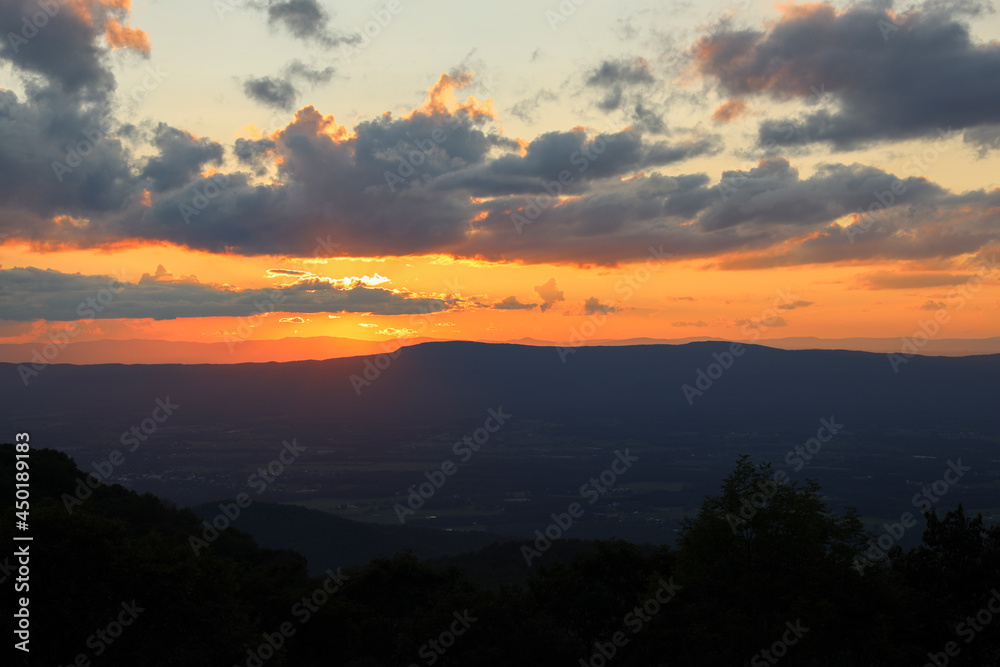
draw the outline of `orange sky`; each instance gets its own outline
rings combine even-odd
[[[635,9],[596,7],[555,23],[541,14],[511,43],[484,34],[457,59],[459,36],[439,35],[440,50],[400,59],[397,40],[351,41],[352,8],[341,18],[317,5],[320,19],[309,25],[255,20],[252,7],[219,14],[232,30],[273,44],[267,60],[256,47],[234,60],[216,53],[194,58],[184,24],[154,4],[106,0],[75,4],[50,19],[81,39],[58,41],[43,29],[19,45],[0,81],[11,133],[0,138],[0,171],[18,175],[0,193],[0,343],[43,343],[75,317],[77,340],[134,339],[221,342],[242,327],[253,340],[329,336],[375,341],[416,337],[499,341],[713,337],[728,339],[894,337],[911,335],[929,317],[945,320],[939,338],[986,338],[1000,334],[1000,268],[993,261],[1000,244],[1000,119],[985,82],[947,79],[964,106],[958,111],[920,88],[922,39],[939,28],[957,41],[950,52],[967,59],[1000,57],[1000,20],[943,7],[897,14],[863,5],[745,3],[665,13],[655,2]],[[129,287],[111,308],[132,315],[81,319],[73,314],[106,275]],[[250,319],[249,301],[275,288],[294,297],[288,307]],[[424,13],[390,25],[400,39],[431,28]],[[580,35],[598,35],[610,19],[631,27],[580,46]],[[786,58],[802,42],[812,43],[815,57]]]

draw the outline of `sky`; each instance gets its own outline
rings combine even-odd
[[[1000,313],[1000,18],[990,2],[856,3],[521,1],[488,4],[440,0],[334,3],[323,0],[0,0],[0,343],[44,343],[65,332],[72,341],[130,339],[206,342],[320,336],[386,341],[414,337],[495,341],[715,337],[739,341],[804,336],[827,338],[908,336],[937,320],[936,337],[996,337]]]

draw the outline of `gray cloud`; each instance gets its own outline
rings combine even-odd
[[[316,277],[303,278],[289,285],[267,289],[235,290],[196,282],[192,279],[181,281],[161,280],[165,273],[158,271],[156,276],[145,275],[138,283],[123,282],[104,276],[90,276],[30,268],[0,269],[0,311],[6,320],[25,321],[40,319],[56,321],[72,321],[82,319],[147,318],[159,320],[193,317],[246,316],[261,312],[315,313],[330,312],[370,313],[382,315],[414,314],[447,310],[450,304],[440,300],[418,298],[384,289],[365,287],[357,284],[343,288]]]
[[[295,37],[327,48],[331,48],[343,43],[355,43],[360,40],[360,35],[346,35],[332,30],[330,26],[331,14],[315,0],[272,0],[267,3],[258,2],[254,5],[267,11],[269,25],[282,27]]]
[[[330,81],[335,73],[334,67],[329,66],[321,70],[313,68],[298,60],[292,60],[284,67],[280,75],[274,76],[251,77],[244,81],[243,88],[244,92],[248,98],[273,108],[287,111],[295,108],[299,96],[301,91],[295,82],[314,84],[326,83]]]
[[[290,110],[294,108],[298,96],[298,92],[294,85],[288,81],[276,79],[268,76],[257,78],[251,78],[244,82],[244,92],[250,99],[271,107],[283,110]]]
[[[815,90],[824,90],[837,105],[833,110],[825,108],[793,118],[767,121],[760,126],[760,142],[787,146],[826,141],[838,149],[849,149],[875,141],[935,136],[938,129],[971,129],[1000,122],[1000,45],[973,43],[967,26],[954,18],[957,3],[939,3],[892,18],[886,7],[863,4],[839,12],[830,4],[818,4],[794,11],[762,31],[725,28],[697,45],[699,71],[716,80],[730,96],[763,95],[782,100],[810,98]]]
[[[604,96],[597,105],[600,109],[607,111],[618,110],[622,105],[625,98],[626,89],[630,87],[648,87],[656,81],[650,70],[649,62],[641,58],[630,60],[623,59],[613,60],[605,60],[596,68],[590,72],[586,79],[586,85],[603,91]]]
[[[506,310],[530,310],[536,307],[537,304],[523,303],[519,302],[516,296],[508,296],[502,300],[493,304],[491,307],[495,309]]]
[[[159,151],[158,155],[149,159],[142,173],[143,177],[150,179],[153,183],[152,189],[156,192],[162,192],[186,185],[208,164],[221,165],[224,153],[221,145],[206,138],[195,138],[188,132],[160,123],[154,133],[153,144]]]

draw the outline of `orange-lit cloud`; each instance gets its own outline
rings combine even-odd
[[[744,100],[738,98],[728,100],[717,108],[713,114],[712,119],[717,122],[729,122],[745,114],[747,106]]]
[[[337,123],[333,115],[323,115],[312,105],[308,105],[295,113],[294,120],[285,128],[276,132],[271,138],[277,138],[290,132],[311,135],[324,135],[328,137],[335,143],[343,143],[354,136],[346,127]]]
[[[471,85],[474,72],[462,72],[454,77],[444,72],[434,85],[428,88],[428,96],[423,106],[416,109],[403,117],[407,120],[417,114],[430,116],[439,115],[456,115],[462,113],[467,114],[473,120],[488,119],[497,120],[497,115],[492,98],[488,98],[480,102],[476,96],[470,95],[463,101],[458,100],[455,95],[456,91]]]
[[[133,28],[127,24],[123,25],[114,17],[110,17],[107,22],[105,28],[105,40],[112,49],[132,49],[148,55],[152,49],[148,33],[138,28]]]

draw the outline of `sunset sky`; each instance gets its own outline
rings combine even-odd
[[[0,0],[0,343],[40,343],[73,322],[74,341],[136,338],[215,343],[237,333],[256,340],[323,335],[378,341],[415,335],[446,339],[567,341],[587,322],[594,339],[779,336],[899,337],[944,310],[943,338],[979,338],[1000,335],[1000,17],[988,2],[856,3],[526,1],[475,3],[441,0],[335,3],[324,0]]]

